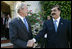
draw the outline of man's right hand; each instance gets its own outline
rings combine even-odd
[[[35,43],[34,42],[33,40],[29,40],[27,43],[27,47],[33,47]]]

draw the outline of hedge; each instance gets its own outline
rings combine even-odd
[[[51,11],[50,10],[53,5],[59,5],[61,9],[61,15],[60,16],[65,19],[71,20],[71,1],[40,1],[41,6],[42,10],[42,15],[45,21],[46,18],[47,20],[47,16],[50,15]]]

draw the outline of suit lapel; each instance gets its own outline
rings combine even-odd
[[[51,24],[50,25],[52,26],[54,32],[55,32],[55,27],[54,27],[53,19],[51,19]],[[52,24],[52,25],[51,24]]]
[[[61,17],[60,20],[57,30],[57,32],[62,29],[63,25],[64,25],[63,20]],[[51,19],[51,24],[53,25],[50,25],[54,28],[53,29],[55,33],[55,27],[54,26],[53,19]]]
[[[22,28],[27,31],[27,30],[25,25],[19,17],[18,22],[20,24],[21,28]]]

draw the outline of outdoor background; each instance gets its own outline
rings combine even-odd
[[[29,13],[27,17],[29,18],[31,25],[34,37],[42,28],[43,23],[46,19],[47,21],[47,16],[50,16],[51,11],[50,11],[52,6],[55,5],[60,5],[61,11],[61,16],[60,14],[61,17],[70,21],[71,21],[71,1],[1,1],[1,17],[3,13],[4,14],[10,14],[11,19],[13,19],[17,17],[17,7],[21,2],[25,2],[23,3],[27,4],[29,12],[27,13]],[[0,46],[3,47],[4,45],[7,46],[4,44]],[[39,43],[41,43],[42,39],[41,40]],[[43,44],[42,46],[44,46]],[[9,45],[9,44],[8,43],[8,45]]]

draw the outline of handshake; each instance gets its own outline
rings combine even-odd
[[[29,40],[27,43],[27,47],[34,47],[35,42],[33,41],[35,40]]]

